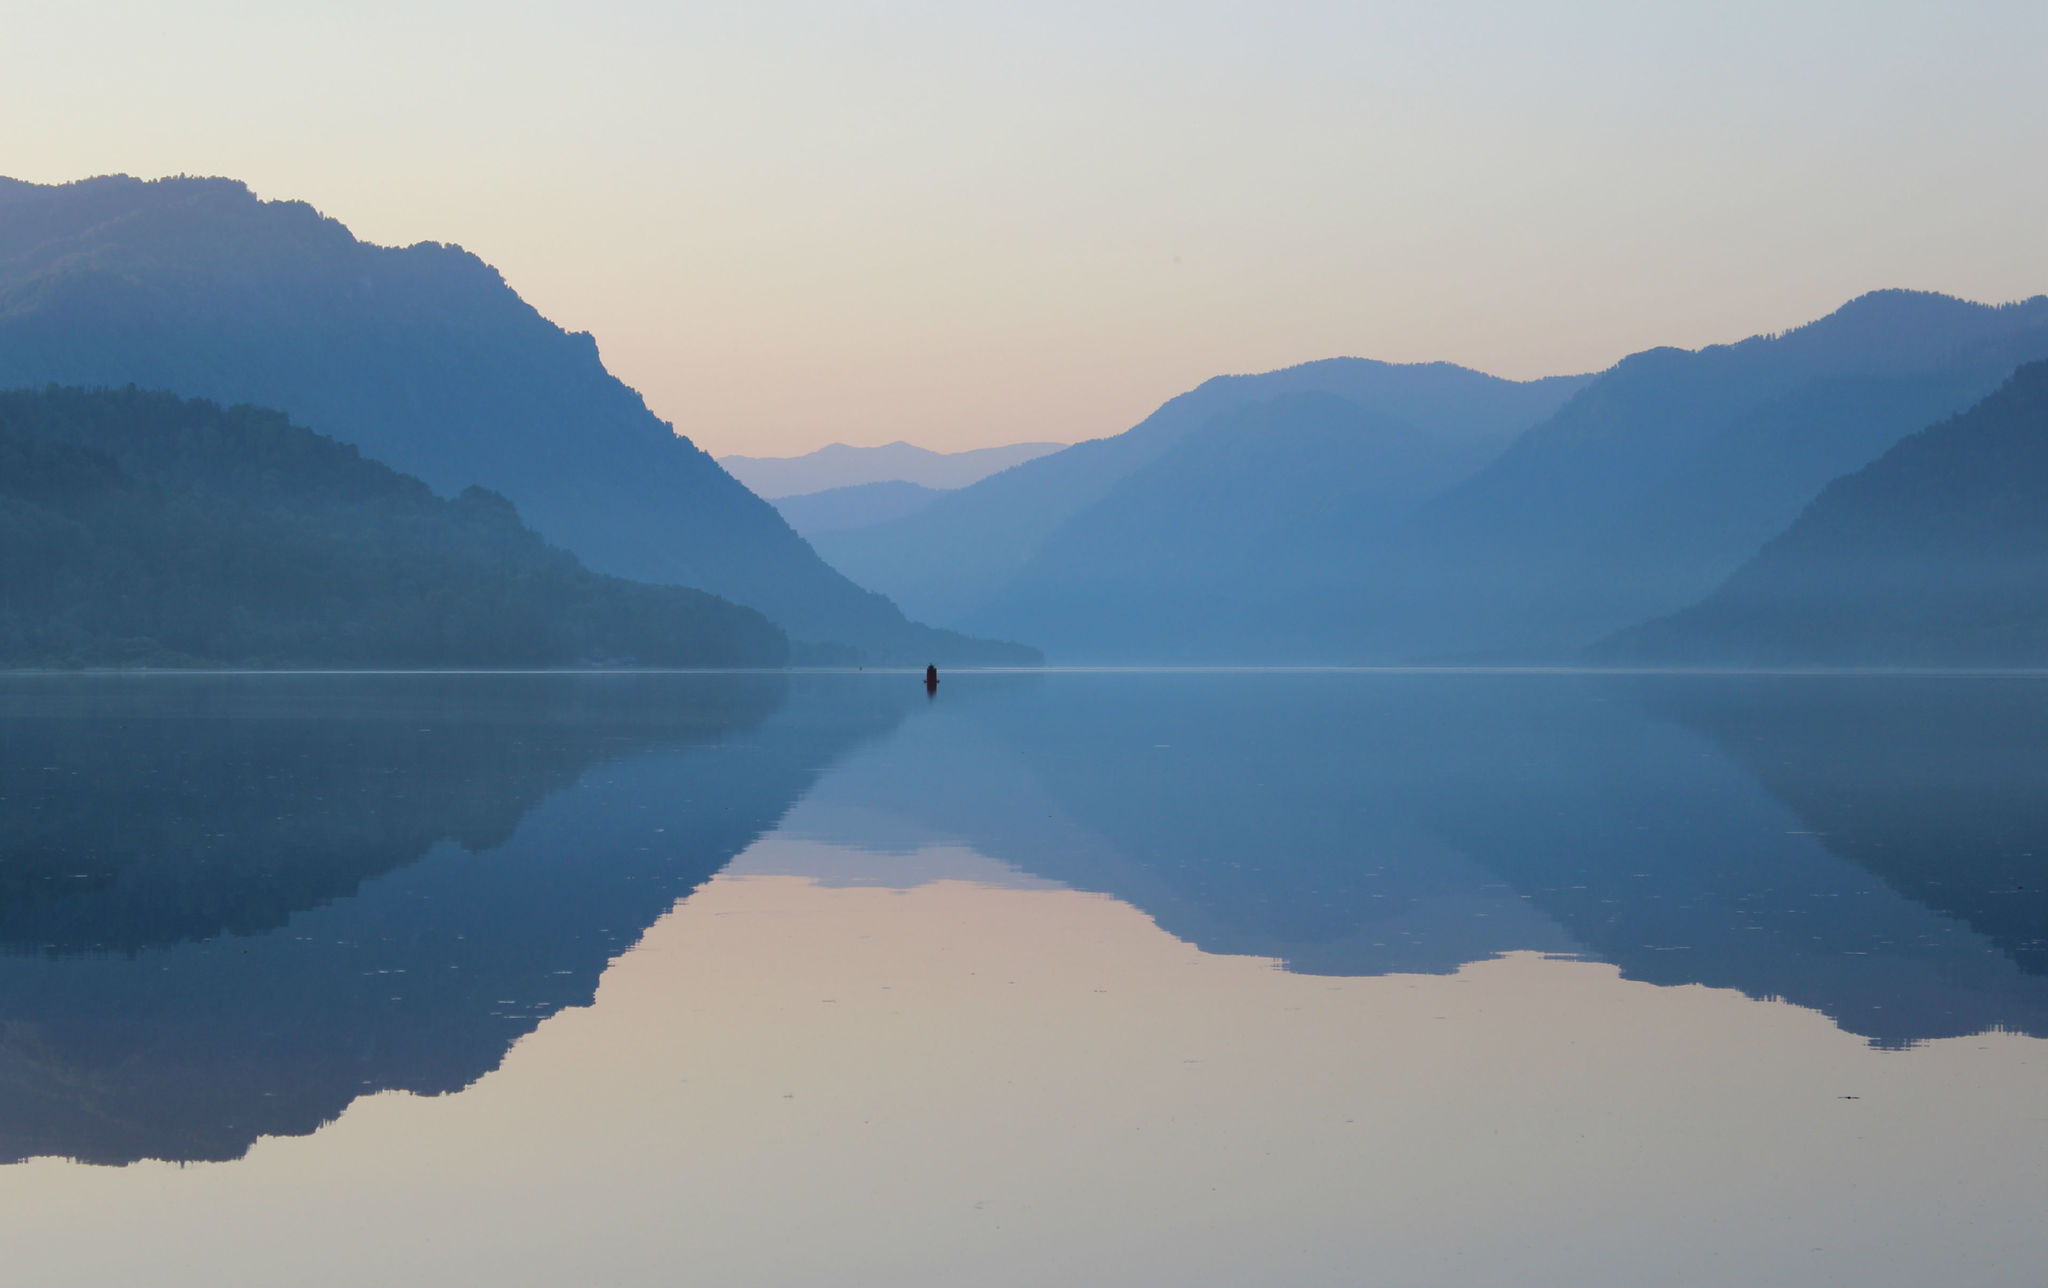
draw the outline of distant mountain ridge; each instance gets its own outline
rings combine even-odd
[[[730,455],[718,458],[720,465],[756,494],[770,500],[874,483],[905,482],[936,490],[960,489],[1013,465],[1062,449],[1064,443],[1034,442],[942,453],[900,441],[877,447],[859,447],[836,443],[803,455],[785,458]]]
[[[1793,523],[1700,603],[1621,633],[1597,650],[1599,657],[1630,662],[1725,665],[2048,666],[2048,361],[2022,367],[2006,384],[1969,411],[1907,437],[1865,468],[1832,482]]]
[[[1483,439],[1450,439],[1329,393],[1300,391],[1222,412],[1067,521],[1010,581],[1001,599],[967,621],[1030,621],[1060,658],[1110,661],[1143,659],[1165,663],[1248,661],[1277,664],[1323,660],[1295,628],[1303,609],[1348,589],[1352,553],[1491,457],[1498,445]]]
[[[911,623],[885,598],[862,589],[823,563],[775,512],[649,411],[638,395],[605,370],[591,336],[563,332],[522,301],[495,270],[461,248],[426,242],[399,250],[366,244],[301,202],[264,202],[232,180],[106,177],[58,186],[0,183],[0,386],[145,386],[218,401],[273,406],[450,495],[477,484],[507,496],[543,536],[571,550],[599,573],[698,588],[762,610],[799,641],[850,646],[848,655],[907,661],[1030,661],[1031,650],[977,642]]]
[[[975,633],[1032,637],[1058,662],[1321,663],[1566,662],[1612,632],[1698,601],[1787,525],[1831,480],[1863,467],[1905,436],[1977,402],[2023,363],[2048,356],[2048,297],[1996,307],[1924,292],[1879,291],[1798,329],[1699,350],[1649,349],[1596,376],[1519,386],[1451,368],[1396,368],[1350,360],[1210,383],[1169,403],[1139,427],[1016,467],[894,522],[818,535],[820,553],[932,619]]]
[[[1011,468],[945,497],[907,519],[819,537],[818,550],[849,575],[879,588],[927,619],[957,623],[1001,614],[996,606],[1007,588],[1062,526],[1219,414],[1292,393],[1325,393],[1354,402],[1362,411],[1430,430],[1444,443],[1466,445],[1481,455],[1502,449],[1515,434],[1552,412],[1591,377],[1561,377],[1521,384],[1444,363],[1402,365],[1339,357],[1257,375],[1220,376],[1168,401],[1133,429],[1112,437],[1090,440]]]

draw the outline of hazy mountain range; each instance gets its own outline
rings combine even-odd
[[[917,614],[967,630],[1032,639],[1059,661],[1345,662],[1570,660],[1612,632],[1697,602],[1795,518],[1831,480],[1863,467],[1908,434],[1974,404],[2024,362],[2048,356],[2048,298],[1998,308],[1926,293],[1888,291],[1865,296],[1807,327],[1694,352],[1663,348],[1635,355],[1597,376],[1516,384],[1445,366],[1401,368],[1349,359],[1206,383],[1119,437],[1076,444],[940,498],[901,519],[817,532],[818,549],[856,579],[883,590]]]
[[[877,447],[859,447],[836,443],[803,455],[785,458],[730,455],[718,458],[720,465],[759,496],[771,500],[881,482],[903,481],[939,491],[964,487],[1011,466],[1059,450],[1064,444],[1049,442],[1020,443],[944,454],[901,441]]]
[[[1015,465],[1061,449],[1059,443],[1023,443],[944,454],[902,442],[871,448],[834,444],[801,456],[789,458],[729,456],[719,459],[729,472],[775,506],[794,530],[812,541],[822,534],[887,523],[917,513],[948,493]]]
[[[945,497],[907,519],[819,537],[819,551],[862,584],[875,585],[929,619],[955,621],[1007,615],[1002,598],[1057,532],[1083,512],[1110,500],[1117,487],[1223,413],[1286,394],[1323,393],[1350,400],[1371,415],[1417,427],[1442,449],[1445,469],[1475,468],[1556,407],[1584,383],[1583,377],[1514,383],[1446,364],[1399,366],[1358,359],[1333,359],[1261,375],[1219,377],[1171,400],[1129,432],[1085,442],[1011,468]],[[1207,523],[1206,515],[1190,511],[1166,539]],[[1046,639],[1060,640],[1063,621],[1040,616]],[[1066,660],[1077,660],[1074,648],[1061,649]],[[1090,612],[1082,603],[1074,616]]]
[[[1703,601],[1670,616],[1624,632],[1601,652],[1618,660],[1736,665],[2039,665],[2048,658],[2048,362],[2024,366],[1999,390],[1967,413],[1908,436],[1867,467],[1830,483],[1804,513]]]
[[[488,265],[454,246],[371,247],[301,203],[262,202],[231,180],[111,178],[49,188],[0,179],[0,386],[140,387],[210,404],[128,402],[152,424],[215,416],[245,450],[293,462],[279,479],[232,469],[205,435],[172,433],[183,462],[104,437],[106,407],[41,394],[85,417],[76,435],[21,400],[8,452],[8,657],[60,660],[428,657],[485,665],[484,641],[538,661],[764,659],[784,646],[805,661],[1033,663],[1040,644],[1059,662],[1284,663],[1559,662],[1606,656],[1935,664],[2048,662],[2037,616],[2039,500],[2014,472],[2047,432],[2024,379],[1972,417],[1921,438],[2048,354],[2048,296],[1995,307],[1928,293],[1877,291],[1799,329],[1694,351],[1649,349],[1596,374],[1516,383],[1444,363],[1401,366],[1348,357],[1205,382],[1112,438],[942,454],[902,444],[730,461],[772,504],[660,421],[603,367],[590,336],[564,333],[525,304]],[[371,478],[380,480],[314,528],[285,498]],[[274,565],[287,549],[319,565],[331,594],[290,599]],[[138,618],[87,601],[148,585],[185,587],[183,619],[163,594]],[[437,580],[473,586],[467,643],[455,649],[450,602],[418,593]],[[403,511],[415,546],[375,536],[366,514]],[[443,626],[404,614],[434,601]],[[202,615],[237,624],[207,635]]]
[[[268,405],[452,496],[473,484],[506,496],[539,533],[605,574],[697,588],[760,609],[799,642],[852,646],[844,655],[905,660],[1030,660],[1030,650],[984,644],[913,624],[882,596],[863,590],[823,563],[779,515],[648,410],[638,395],[607,372],[590,335],[566,333],[532,310],[489,265],[457,247],[426,242],[399,250],[366,244],[301,202],[264,202],[230,180],[106,177],[55,187],[0,180],[0,386],[142,386],[221,402]]]
[[[1569,656],[1615,630],[1682,607],[1710,591],[1796,516],[1831,479],[1867,464],[1904,436],[1978,401],[2024,361],[2048,355],[2048,297],[1999,308],[1923,293],[1883,292],[1859,298],[1826,318],[1788,333],[1695,351],[1655,350],[1625,359],[1481,473],[1431,503],[1362,561],[1357,598],[1340,624],[1373,656],[1543,660]]]

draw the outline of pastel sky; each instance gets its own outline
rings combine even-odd
[[[2048,291],[2048,7],[2037,0],[1739,0],[1534,2],[833,4],[604,2],[94,3],[0,0],[0,173],[48,183],[108,172],[234,175],[266,197],[305,199],[377,242],[456,241],[496,264],[523,295],[564,327],[595,332],[608,365],[711,451],[775,454],[901,438],[943,449],[1111,434],[1205,377],[1346,353],[1402,361],[1445,359],[1516,377],[1598,368],[1650,344],[1700,345],[1805,322],[1869,288],[1905,285],[2000,301]]]

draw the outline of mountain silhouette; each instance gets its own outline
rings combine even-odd
[[[2026,361],[2048,355],[2048,296],[1997,308],[1931,294],[1891,291],[1861,297],[1826,318],[1787,333],[1689,352],[1663,348],[1619,363],[1483,470],[1424,507],[1391,538],[1360,554],[1358,583],[1339,631],[1358,659],[1556,660],[1569,657],[1614,631],[1683,607],[1708,593],[1791,521],[1827,483],[1870,462],[1906,435],[1977,402]]]
[[[1225,411],[1116,484],[1104,498],[1068,519],[1011,579],[1000,600],[967,619],[975,623],[1030,622],[1037,640],[1066,660],[1145,660],[1162,663],[1236,661],[1275,663],[1324,660],[1321,648],[1299,635],[1300,608],[1349,589],[1350,564],[1361,547],[1490,458],[1500,443],[1484,438],[1435,435],[1330,393],[1293,393]]]
[[[1792,331],[1699,350],[1650,349],[1595,377],[1518,386],[1448,367],[1389,367],[1351,360],[1211,383],[1171,403],[1126,435],[1085,443],[1003,472],[897,521],[818,536],[825,557],[930,619],[973,632],[1032,638],[1060,661],[1312,662],[1565,661],[1612,632],[1698,601],[1794,519],[1827,483],[1870,462],[1905,436],[1975,403],[2025,362],[2048,356],[2048,296],[1998,308],[1929,293],[1884,290]],[[1334,410],[1276,398],[1314,391],[1354,403],[1356,440],[1337,430]],[[1429,466],[1395,451],[1398,423],[1447,454]]]
[[[450,495],[478,485],[508,498],[542,536],[574,553],[594,571],[641,581],[691,586],[761,610],[800,643],[848,646],[842,654],[903,659],[1028,660],[1030,651],[969,641],[908,622],[894,605],[834,572],[766,505],[650,412],[638,395],[607,372],[590,335],[564,332],[527,305],[488,264],[458,247],[427,242],[401,249],[368,245],[301,202],[262,202],[237,181],[108,177],[59,186],[0,184],[0,386],[144,386],[222,403],[270,406]]]
[[[0,396],[0,663],[387,666],[557,666],[599,661],[671,666],[779,666],[788,658],[787,640],[761,614],[694,589],[639,584],[593,574],[528,530],[505,499],[473,487],[451,500],[335,441],[292,425],[279,413],[130,391],[51,390]]]
[[[1870,465],[1829,485],[1794,522],[1701,603],[1621,634],[1596,651],[1600,657],[1637,662],[1760,665],[2048,666],[2048,361],[2022,367],[2006,384],[1969,411],[1907,437]]]
[[[758,495],[771,500],[867,484],[903,481],[939,491],[964,487],[1011,466],[1059,450],[1064,444],[1045,442],[1022,443],[944,453],[901,441],[878,447],[859,447],[836,443],[797,457],[762,457],[731,455],[718,458],[721,466]]]
[[[1347,400],[1372,417],[1406,424],[1453,448],[1478,455],[1500,450],[1520,431],[1552,412],[1585,382],[1583,377],[1520,383],[1506,381],[1445,363],[1402,366],[1342,357],[1258,375],[1218,377],[1169,401],[1131,430],[1109,438],[1090,440],[1007,469],[943,498],[908,518],[818,536],[819,551],[855,579],[879,588],[927,620],[955,623],[986,618],[1009,620],[1001,601],[1012,583],[1065,524],[1103,500],[1123,481],[1163,456],[1178,442],[1224,413],[1291,394],[1325,393]],[[1182,526],[1200,525],[1199,513],[1181,516]]]

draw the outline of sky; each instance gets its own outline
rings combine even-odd
[[[455,242],[479,254],[562,327],[593,332],[609,367],[709,451],[771,455],[903,439],[942,450],[1114,434],[1201,379],[1346,354],[1395,361],[1449,360],[1516,379],[1596,369],[1652,344],[1698,346],[1801,324],[1868,290],[1899,285],[2003,302],[2048,290],[2048,7],[2037,0],[1598,2],[835,4],[605,2],[107,3],[0,0],[0,174],[47,183],[106,173],[231,175],[267,198],[304,199],[375,243]]]

